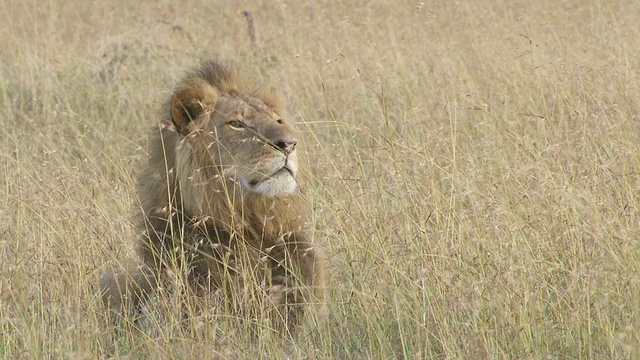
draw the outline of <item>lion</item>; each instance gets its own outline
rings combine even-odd
[[[311,303],[319,315],[325,311],[329,280],[327,259],[322,249],[311,241],[305,228],[308,212],[299,165],[296,134],[292,123],[284,118],[282,101],[273,88],[253,87],[241,77],[236,67],[210,60],[188,73],[162,107],[160,127],[150,136],[148,161],[139,178],[137,188],[140,205],[137,226],[142,235],[137,243],[137,259],[126,262],[120,269],[108,269],[100,280],[101,293],[107,307],[117,313],[135,309],[168,284],[169,274],[184,273],[190,288],[199,294],[239,287],[248,281],[256,281],[254,289],[263,289],[279,319],[285,319],[286,326],[297,323]]]

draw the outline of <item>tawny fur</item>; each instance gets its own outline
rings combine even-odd
[[[143,235],[138,242],[139,261],[128,261],[120,268],[107,270],[100,282],[103,298],[110,308],[119,313],[134,308],[154,293],[155,289],[166,284],[166,272],[183,271],[194,289],[216,290],[227,284],[239,284],[247,275],[234,274],[242,263],[242,269],[258,272],[258,263],[267,263],[267,273],[251,274],[256,281],[266,280],[271,289],[285,289],[280,311],[287,312],[286,306],[300,309],[302,303],[314,303],[321,313],[324,306],[329,278],[325,255],[306,235],[307,208],[297,164],[296,137],[290,123],[282,118],[281,101],[272,89],[252,87],[243,81],[236,69],[211,61],[187,75],[163,107],[161,124],[150,138],[148,163],[139,178],[138,193],[141,209],[138,226]]]

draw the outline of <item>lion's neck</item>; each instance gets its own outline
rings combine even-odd
[[[266,241],[272,241],[286,233],[303,231],[303,210],[299,205],[298,194],[281,197],[269,197],[243,190],[241,186],[232,180],[205,181],[203,172],[195,173],[190,177],[179,179],[179,183],[183,208],[188,217],[196,219],[203,219],[218,228],[230,233],[247,234],[251,236],[259,236]]]

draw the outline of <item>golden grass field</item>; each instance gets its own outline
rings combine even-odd
[[[640,50],[640,4],[635,1],[505,1],[363,2],[208,1],[9,1],[0,2],[0,355],[5,359],[189,358],[496,359],[640,359]],[[135,177],[145,160],[147,134],[157,120],[157,109],[186,70],[212,57],[233,61],[263,81],[275,85],[287,100],[289,117],[301,130],[303,163],[312,173],[309,192],[315,213],[311,221],[315,239],[325,244],[331,257],[332,291],[328,322],[297,340],[252,335],[241,322],[215,309],[192,315],[186,327],[170,316],[144,332],[111,327],[98,291],[98,278],[106,268],[131,255],[136,235],[131,222],[136,206]],[[251,45],[244,10],[254,17],[256,41]]]

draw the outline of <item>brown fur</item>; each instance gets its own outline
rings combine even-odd
[[[100,282],[104,300],[112,310],[121,313],[129,307],[136,306],[153,294],[157,287],[166,285],[167,271],[184,273],[191,287],[199,293],[234,286],[239,287],[249,279],[266,283],[277,302],[278,316],[287,316],[291,309],[300,309],[303,303],[324,304],[328,283],[328,271],[325,257],[321,249],[310,242],[304,230],[307,209],[297,170],[295,134],[289,122],[281,118],[281,102],[272,89],[254,89],[243,82],[236,69],[211,61],[186,76],[163,107],[161,126],[151,135],[148,162],[139,179],[138,190],[141,210],[138,227],[143,234],[138,246],[139,262],[131,262],[118,269],[107,270]]]

